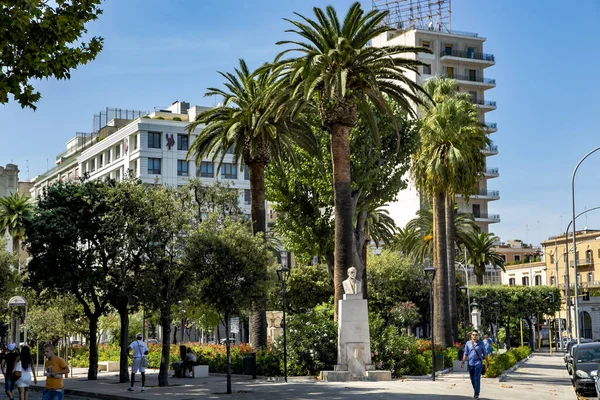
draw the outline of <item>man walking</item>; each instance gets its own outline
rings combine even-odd
[[[484,359],[487,365],[488,359],[483,341],[478,340],[478,330],[473,330],[471,334],[471,340],[466,343],[463,357],[461,365],[464,366],[466,360],[471,381],[474,391],[474,398],[479,400],[481,375]]]
[[[45,368],[46,384],[45,389],[43,392],[42,400],[62,400],[64,396],[64,391],[63,374],[69,373],[70,371],[64,359],[55,355],[54,351],[54,347],[51,343],[44,346],[44,353],[47,359],[45,363]]]
[[[15,382],[17,381],[10,379],[15,366],[16,360],[18,358],[19,354],[16,349],[15,343],[10,343],[7,348],[7,352],[2,360],[1,365],[1,369],[3,374],[5,378],[5,392],[9,399],[12,400],[13,398],[13,392],[15,388]]]
[[[142,384],[141,391],[144,392],[145,390],[145,365],[143,362],[145,359],[145,357],[148,353],[148,348],[146,343],[142,340],[143,336],[141,332],[136,335],[136,340],[130,344],[129,348],[133,350],[133,357],[131,377],[131,385],[128,391],[134,391],[135,375],[139,370],[141,376]]]

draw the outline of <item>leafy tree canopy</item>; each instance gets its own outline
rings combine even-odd
[[[41,97],[30,82],[31,79],[39,79],[53,77],[57,79],[70,79],[70,71],[94,59],[103,48],[103,38],[93,37],[87,42],[81,42],[82,36],[87,33],[86,24],[97,19],[102,12],[99,8],[101,0],[58,0],[52,3],[45,0],[5,0],[0,3],[0,105],[9,102],[9,93],[23,107],[36,108],[35,104]]]

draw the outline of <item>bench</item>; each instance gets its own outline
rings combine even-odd
[[[114,361],[100,361],[102,362],[98,362],[98,371],[115,372],[120,371],[120,362]]]
[[[192,378],[205,378],[209,376],[209,369],[208,365],[196,365],[192,367]]]

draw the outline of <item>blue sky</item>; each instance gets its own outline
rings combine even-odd
[[[453,0],[452,5],[452,28],[477,33],[487,39],[483,50],[496,56],[497,65],[486,70],[486,76],[497,79],[497,87],[486,93],[486,99],[497,100],[498,110],[487,114],[487,121],[498,122],[498,131],[491,136],[501,153],[489,159],[489,167],[499,167],[501,176],[489,182],[489,189],[500,190],[501,200],[490,203],[490,213],[500,213],[503,222],[491,226],[491,230],[505,240],[518,238],[536,243],[565,229],[570,217],[570,178],[577,161],[590,150],[600,145],[600,134],[596,118],[600,110],[598,67],[600,63],[597,23],[600,16],[600,1],[580,0],[568,8],[563,1],[481,1]],[[216,71],[231,71],[243,57],[252,68],[272,59],[279,49],[275,42],[292,36],[283,31],[290,27],[282,18],[293,18],[294,10],[309,16],[312,6],[334,5],[342,16],[352,1],[222,0],[218,2],[190,0],[166,1],[150,0],[109,0],[103,4],[104,14],[89,27],[89,34],[104,36],[105,48],[95,61],[74,71],[70,81],[43,80],[34,84],[42,94],[37,111],[23,110],[15,103],[0,106],[0,166],[12,161],[20,166],[22,179],[31,178],[52,166],[55,155],[65,149],[65,142],[79,132],[90,132],[93,115],[106,107],[150,110],[181,100],[200,105],[214,105],[215,99],[202,97],[208,87],[220,86],[222,81]],[[582,164],[576,180],[577,212],[600,205],[600,151]],[[600,211],[588,213],[587,227],[600,229]],[[577,221],[580,228],[587,224],[584,217]],[[370,10],[371,1],[361,1]]]

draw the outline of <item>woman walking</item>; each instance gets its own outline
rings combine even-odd
[[[21,377],[16,381],[16,385],[18,389],[19,393],[19,400],[28,400],[28,389],[31,384],[32,359],[29,346],[25,345],[22,349],[14,370],[21,372]],[[34,370],[33,377],[34,383],[37,384],[37,378]]]

